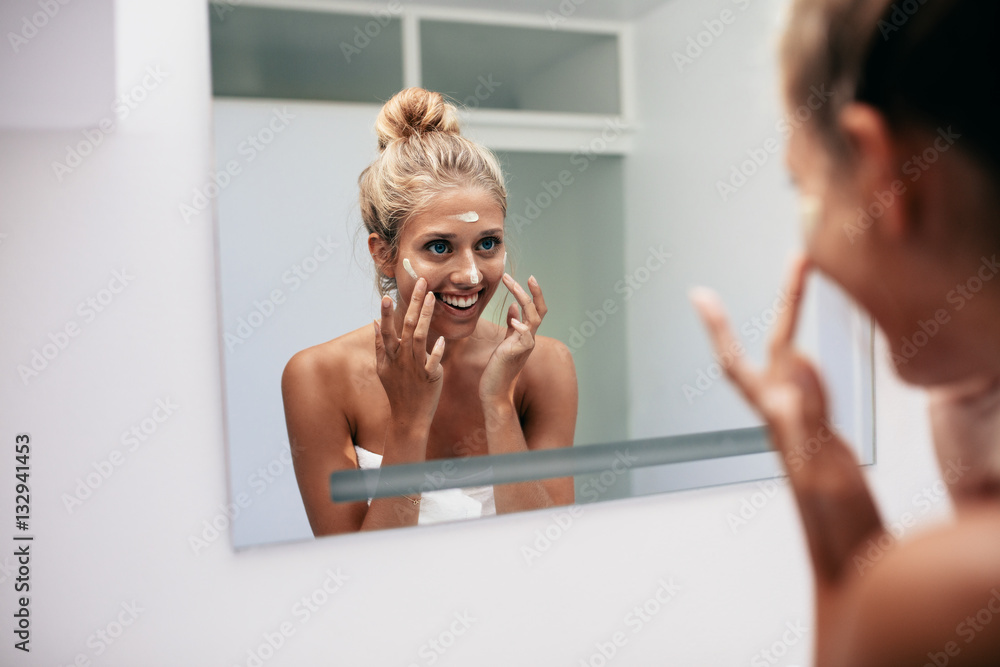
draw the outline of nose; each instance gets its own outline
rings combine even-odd
[[[456,267],[456,274],[452,277],[456,285],[470,285],[475,286],[479,284],[480,280],[480,273],[476,261],[475,255],[471,251],[463,256]]]

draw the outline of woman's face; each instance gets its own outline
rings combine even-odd
[[[408,304],[417,280],[404,269],[404,260],[408,260],[413,272],[427,281],[428,289],[435,294],[436,303],[430,326],[431,330],[448,339],[468,337],[474,332],[478,321],[501,281],[505,270],[504,221],[502,211],[491,196],[481,191],[464,189],[445,192],[434,199],[428,209],[412,218],[405,226],[399,242],[399,251],[393,268],[401,304]]]
[[[888,174],[875,184],[864,174],[871,174],[877,161],[869,156],[862,166],[836,171],[829,153],[814,129],[807,124],[793,131],[788,143],[787,164],[804,203],[803,215],[814,214],[813,224],[804,223],[804,241],[807,254],[815,267],[841,286],[858,304],[872,315],[885,335],[896,370],[904,380],[919,384],[932,384],[949,380],[966,371],[962,364],[955,364],[957,327],[943,328],[933,322],[947,305],[943,298],[939,256],[944,250],[930,246],[929,242],[898,233],[899,226],[915,224],[908,219],[910,207],[892,189],[901,179],[892,180],[894,164],[883,164],[881,171]],[[885,127],[863,113],[860,117],[855,113],[850,127],[861,135],[873,137]],[[865,217],[864,212],[873,210],[878,201],[881,214],[874,218]],[[927,326],[940,334],[932,337],[924,334]],[[919,185],[924,186],[933,178],[928,173]]]

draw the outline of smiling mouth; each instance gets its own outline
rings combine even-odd
[[[445,294],[446,293],[434,292],[436,299],[451,307],[461,311],[471,309],[478,301],[484,290],[480,291],[468,296],[460,296]]]

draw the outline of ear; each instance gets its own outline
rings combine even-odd
[[[368,245],[370,253],[376,265],[382,274],[395,279],[395,268],[390,259],[391,254],[389,245],[378,234],[373,232],[368,236]]]
[[[874,229],[876,233],[891,239],[901,239],[913,233],[915,222],[913,217],[911,196],[907,181],[901,178],[899,161],[897,157],[897,144],[882,113],[869,105],[860,103],[850,103],[841,111],[838,120],[842,132],[854,152],[848,180],[853,184],[860,208],[876,219]]]

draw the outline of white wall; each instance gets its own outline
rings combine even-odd
[[[475,619],[435,665],[579,664],[620,630],[628,640],[611,664],[744,665],[781,637],[789,621],[811,626],[809,581],[798,522],[785,486],[734,533],[726,519],[759,491],[755,483],[589,506],[560,529],[557,512],[538,512],[468,524],[393,531],[233,553],[227,532],[196,555],[189,544],[227,501],[212,220],[208,210],[185,224],[178,210],[205,181],[213,162],[206,9],[201,1],[156,3],[120,0],[115,8],[118,93],[134,88],[150,65],[169,74],[72,174],[57,183],[50,164],[83,138],[80,130],[0,133],[0,262],[3,344],[0,383],[0,436],[11,444],[17,432],[33,436],[32,469],[31,654],[15,653],[9,632],[0,650],[0,664],[69,665],[78,655],[102,665],[247,665],[248,652],[281,627],[294,631],[263,665],[428,664],[428,641],[448,641],[457,613]],[[926,521],[947,510],[943,502],[921,515],[912,498],[936,480],[921,399],[892,380],[882,365],[878,377],[878,464],[870,471],[887,520],[911,510]],[[24,384],[16,371],[71,319],[81,328],[40,374]],[[71,514],[60,499],[118,449],[123,461]],[[158,398],[180,406],[133,452],[121,444],[119,435],[152,415]],[[654,595],[665,576],[681,589],[638,633],[625,616]],[[91,322],[85,321],[76,304],[101,292],[122,268],[134,277]],[[2,616],[13,614],[12,557],[1,556]],[[2,507],[13,515],[13,453],[4,446]],[[559,539],[529,564],[521,553],[546,529]],[[807,664],[809,633],[777,664]],[[118,635],[123,604],[141,607],[134,622]],[[330,571],[348,577],[335,594],[322,592]],[[304,595],[323,602],[308,617],[295,606]],[[72,55],[50,43],[52,68]],[[110,647],[95,638],[99,630],[117,635]],[[719,266],[713,275],[729,276],[731,268]]]

